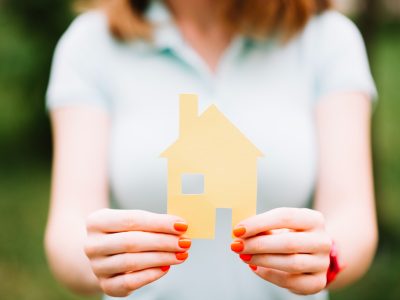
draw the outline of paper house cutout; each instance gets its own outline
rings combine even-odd
[[[212,104],[198,117],[198,100],[196,95],[190,94],[181,94],[180,99],[179,138],[160,155],[168,159],[168,213],[183,217],[189,224],[187,235],[192,238],[213,239],[215,234],[216,214],[216,208],[232,208],[232,226],[236,225],[239,221],[256,214],[257,190],[257,158],[264,155]],[[190,174],[203,176],[203,193],[184,193],[182,187],[182,177]]]

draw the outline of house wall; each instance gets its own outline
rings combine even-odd
[[[193,195],[186,195],[182,194],[181,179],[181,175],[185,173],[198,173],[205,174],[204,170],[200,170],[197,168],[182,167],[182,162],[170,159],[168,163],[168,182],[167,187],[168,201],[167,210],[168,214],[176,215],[182,217],[187,221],[189,226],[186,234],[192,238],[206,238],[213,239],[215,226],[216,213],[214,207],[209,200],[207,194]]]
[[[182,164],[182,160],[170,159],[168,163],[168,213],[178,215],[184,218],[188,221],[189,225],[188,235],[192,237],[203,238],[213,238],[215,229],[216,208],[232,208],[232,225],[236,225],[240,221],[256,213],[257,189],[257,167],[255,158],[244,158],[236,159],[220,157],[218,165],[214,161],[209,163],[203,161],[200,165],[198,161],[191,160],[190,164]],[[204,175],[204,194],[196,195],[186,195],[182,194],[181,180],[181,175],[187,173],[199,173]]]

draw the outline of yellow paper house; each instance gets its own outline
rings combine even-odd
[[[168,159],[168,213],[183,217],[189,224],[188,236],[194,238],[213,239],[215,234],[216,208],[232,208],[232,225],[236,224],[243,219],[256,214],[257,190],[257,158],[263,155],[214,105],[209,106],[199,117],[197,95],[184,94],[180,96],[179,138],[160,155]],[[190,176],[197,178],[197,184],[203,184],[202,191],[191,192],[185,191],[182,182],[186,177],[190,183]]]

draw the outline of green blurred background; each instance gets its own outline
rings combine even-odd
[[[43,248],[43,235],[48,207],[50,174],[51,142],[49,123],[44,107],[44,96],[49,74],[51,59],[55,44],[73,17],[70,0],[0,0],[0,299],[12,300],[27,299],[83,299],[63,289],[52,276],[47,266]],[[378,86],[380,98],[373,117],[373,139],[375,174],[380,235],[379,249],[372,267],[366,276],[356,284],[332,295],[332,299],[400,299],[400,110],[400,0],[338,1],[341,6],[360,26],[368,46],[372,69]]]

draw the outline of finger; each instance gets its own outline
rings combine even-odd
[[[130,273],[124,274],[113,277],[100,280],[100,285],[105,294],[115,297],[123,297],[127,296],[135,290],[160,278],[167,273],[159,268],[152,268]]]
[[[127,252],[129,253],[153,251],[166,252],[181,252],[187,250],[190,246],[190,239],[179,237],[175,235],[137,231],[130,232],[123,232],[111,234],[105,234],[93,237],[88,239],[85,248],[86,255],[90,258],[107,255],[119,254]],[[182,240],[187,242],[182,244]]]
[[[277,254],[260,254],[251,256],[249,260],[245,260],[250,257],[244,257],[244,262],[249,264],[263,267],[282,271],[287,272],[292,274],[313,273],[326,272],[329,265],[329,256],[316,255],[302,254],[289,254],[285,255]]]
[[[233,231],[233,234],[238,237],[245,238],[256,235],[262,232],[265,232],[276,229],[283,229],[283,228],[296,230],[307,231],[324,227],[324,219],[321,213],[314,210],[303,208],[277,208],[249,218],[242,221],[236,225]]]
[[[266,268],[260,267],[258,267],[252,270],[259,276],[265,280],[266,280],[280,287],[284,288],[288,288],[289,282],[289,280],[291,276],[289,273],[282,271]],[[293,275],[296,276],[298,275]]]
[[[91,214],[87,219],[87,228],[89,232],[98,232],[111,233],[129,231],[141,231],[165,233],[179,235],[186,231],[188,227],[186,221],[179,217],[166,214],[160,214],[139,210],[101,209]]]
[[[295,274],[291,274],[277,270],[265,268],[257,268],[254,272],[263,279],[283,288],[285,288],[297,294],[305,295],[317,293],[326,287],[326,275],[321,273],[322,274],[305,274],[299,275]]]
[[[244,240],[236,240],[232,243],[242,243],[243,249],[237,247],[240,253],[253,254],[293,254],[300,253],[307,254],[320,253],[322,254],[329,253],[331,246],[331,241],[326,235],[314,232],[288,232],[279,234],[252,237]]]
[[[308,295],[317,293],[324,289],[327,281],[325,272],[319,273],[298,275],[294,277],[289,284],[289,290],[295,294],[304,295]]]
[[[91,261],[92,268],[97,277],[109,277],[128,272],[134,272],[155,267],[175,265],[183,263],[186,259],[178,259],[175,253],[159,252],[145,252],[141,253],[127,253],[98,258]]]

